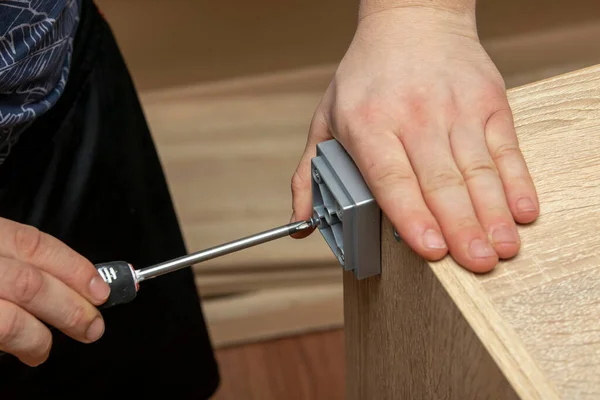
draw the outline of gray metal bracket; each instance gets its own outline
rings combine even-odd
[[[381,211],[372,194],[353,160],[336,139],[318,143],[316,156],[311,160],[312,176],[313,216],[321,221],[317,228],[346,272],[352,270],[357,279],[361,279],[381,274]]]

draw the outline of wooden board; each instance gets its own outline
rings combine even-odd
[[[383,225],[383,274],[377,278],[359,282],[346,275],[344,281],[348,376],[347,387],[348,399],[387,398],[453,398],[458,399],[513,398],[517,395],[524,399],[600,399],[600,126],[600,65],[510,90],[509,96],[520,141],[540,196],[541,216],[535,224],[519,228],[523,247],[517,258],[501,263],[491,274],[477,275],[469,273],[448,258],[436,263],[426,263],[393,239],[389,221]]]

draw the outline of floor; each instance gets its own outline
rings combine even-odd
[[[295,400],[344,399],[344,343],[343,330],[330,331],[285,338],[268,342],[252,344],[219,350],[216,355],[220,364],[222,379],[221,387],[213,398],[215,400],[231,400],[236,399],[255,400]]]

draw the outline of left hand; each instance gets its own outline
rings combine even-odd
[[[438,260],[450,252],[457,262],[473,272],[487,272],[501,259],[515,256],[521,246],[515,222],[528,223],[537,218],[539,205],[535,189],[519,147],[502,78],[478,40],[474,17],[423,7],[406,7],[377,13],[360,21],[354,38],[314,116],[304,154],[292,180],[294,220],[308,219],[312,214],[310,161],[315,156],[317,143],[333,138],[339,141],[354,160],[382,210],[408,245],[427,260]]]

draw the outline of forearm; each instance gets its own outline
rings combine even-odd
[[[359,15],[361,19],[368,15],[392,9],[397,9],[413,7],[417,7],[430,8],[450,11],[471,16],[475,15],[476,0],[360,0]]]

